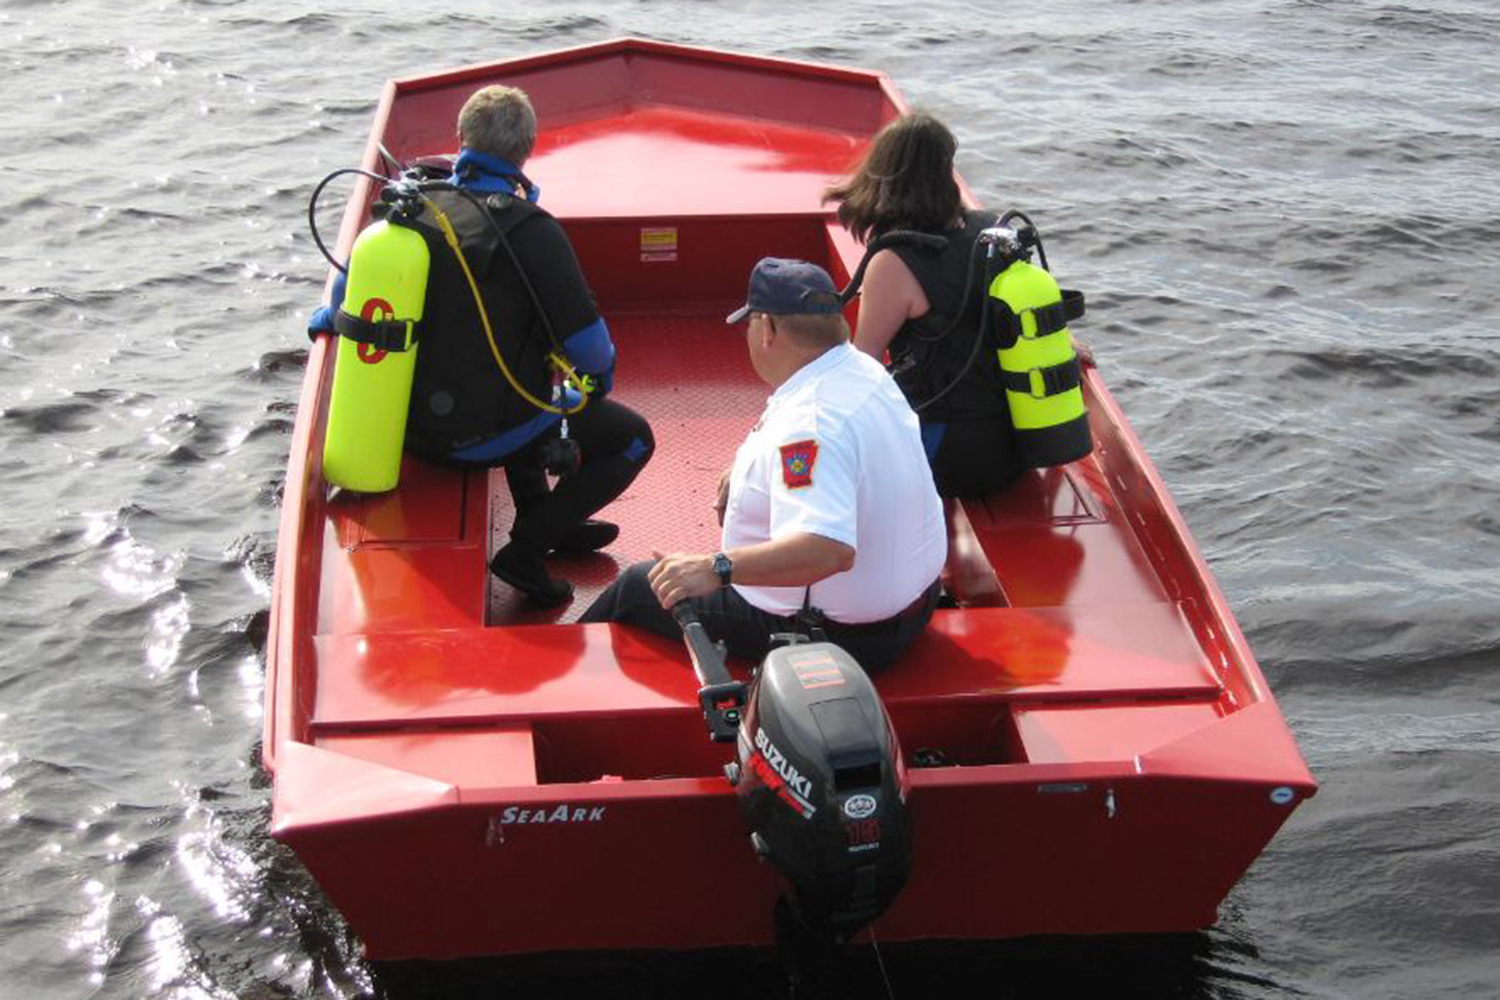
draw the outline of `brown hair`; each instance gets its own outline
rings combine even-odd
[[[838,220],[861,242],[892,229],[942,230],[961,214],[961,196],[952,170],[957,143],[951,131],[932,115],[916,111],[889,122],[877,134],[851,176],[825,190],[824,201],[838,202]]]

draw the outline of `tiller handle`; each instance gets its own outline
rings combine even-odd
[[[712,640],[692,606],[685,600],[672,607],[672,614],[680,626],[696,674],[701,685],[698,696],[711,739],[716,742],[735,742],[748,700],[748,688],[745,683],[732,678],[727,669],[723,644]]]

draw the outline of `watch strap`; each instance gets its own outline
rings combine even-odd
[[[714,554],[712,566],[714,571],[717,575],[721,587],[728,586],[731,582],[733,563],[723,551]]]

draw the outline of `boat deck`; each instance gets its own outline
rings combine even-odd
[[[330,503],[331,529],[315,655],[337,669],[322,670],[310,721],[317,739],[356,756],[385,753],[375,734],[430,727],[481,727],[455,738],[502,738],[507,726],[525,727],[565,715],[573,728],[595,719],[696,716],[695,681],[680,644],[628,628],[571,624],[622,568],[659,550],[706,551],[718,547],[718,529],[712,506],[718,474],[762,408],[767,391],[750,370],[740,330],[725,327],[718,305],[707,311],[611,317],[621,354],[617,397],[650,417],[658,442],[657,456],[631,488],[602,514],[622,525],[621,539],[604,553],[552,561],[553,571],[573,581],[578,595],[563,609],[537,610],[486,572],[487,558],[506,538],[512,512],[502,473],[413,467],[390,495],[342,495]],[[929,633],[877,681],[895,716],[914,731],[981,729],[953,746],[956,755],[988,762],[1058,759],[1083,751],[1123,759],[1221,715],[1221,683],[1178,602],[1169,597],[1095,464],[1090,461],[1027,476],[1000,496],[949,506],[951,544],[946,578],[961,607],[938,611]],[[1068,705],[1131,701],[1130,725],[1083,725]],[[649,770],[660,761],[622,762],[616,754],[614,771]],[[498,754],[493,767],[514,770],[515,754]],[[718,757],[690,750],[711,774]],[[1121,580],[1132,580],[1130,602],[1120,601]]]
[[[503,471],[469,472],[423,466],[413,458],[398,490],[382,495],[344,494],[329,504],[334,534],[353,580],[323,589],[342,596],[322,608],[318,633],[373,632],[433,627],[435,614],[445,627],[573,622],[622,567],[661,551],[706,551],[718,548],[719,530],[712,507],[718,476],[763,408],[767,390],[749,368],[741,331],[726,326],[718,309],[712,313],[614,317],[611,324],[622,355],[614,397],[648,416],[658,441],[657,455],[633,485],[601,515],[622,525],[621,538],[607,550],[590,556],[552,559],[553,571],[575,582],[575,601],[555,611],[535,609],[485,572],[485,559],[506,537],[512,513]],[[1028,474],[1002,494],[950,506],[949,588],[965,606],[1059,607],[1114,603],[1125,581],[1137,602],[1169,600],[1150,560],[1118,509],[1100,470],[1091,462]],[[414,586],[430,599],[411,601]]]

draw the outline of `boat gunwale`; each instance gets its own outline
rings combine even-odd
[[[500,72],[518,72],[635,52],[671,57],[702,63],[717,63],[756,69],[795,70],[804,75],[876,85],[898,110],[906,110],[906,104],[890,77],[881,71],[839,66],[813,61],[751,54],[709,47],[692,46],[635,36],[621,36],[604,42],[590,43],[486,63],[464,64],[421,74],[393,78],[387,83],[403,95],[496,76]]]

